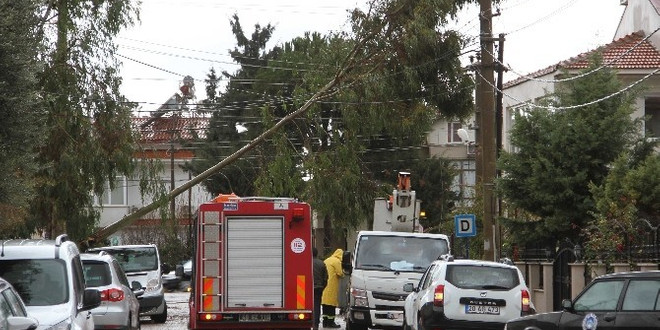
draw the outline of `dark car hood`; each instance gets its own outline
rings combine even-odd
[[[527,326],[535,325],[541,327],[539,328],[544,328],[543,325],[557,325],[559,322],[564,312],[560,311],[556,311],[558,312],[553,312],[536,314],[522,317],[511,320],[507,323],[508,325],[508,329],[523,329]],[[519,328],[518,325],[525,325]]]

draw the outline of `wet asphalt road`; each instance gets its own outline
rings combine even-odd
[[[166,323],[162,324],[155,324],[147,317],[141,317],[141,328],[144,330],[158,329],[177,330],[187,330],[188,328],[189,309],[188,304],[190,293],[186,292],[175,291],[173,292],[166,292],[165,296],[168,309],[168,317]],[[345,329],[345,326],[342,318],[338,317],[336,322],[341,325],[340,330]]]

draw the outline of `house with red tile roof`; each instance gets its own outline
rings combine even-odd
[[[158,161],[162,167],[160,178],[166,189],[170,191],[186,183],[192,178],[191,174],[183,170],[182,165],[191,160],[195,157],[195,145],[189,143],[198,138],[204,139],[209,122],[209,117],[187,117],[182,115],[180,111],[168,111],[158,111],[148,117],[135,117],[132,121],[134,129],[139,135],[141,149],[135,154],[135,158],[139,160]],[[147,195],[143,201],[139,188],[139,182],[137,178],[117,177],[118,185],[103,197],[103,208],[99,210],[101,214],[99,227],[103,228],[119,220],[145,205],[150,204],[153,200]],[[201,185],[197,185],[175,198],[174,204],[176,216],[180,225],[189,224],[198,205],[209,200],[213,197]],[[130,228],[160,226],[160,212],[156,210],[137,220]],[[126,232],[119,232],[108,237],[112,243],[123,244],[126,236]]]
[[[566,70],[569,75],[574,75],[587,68],[590,55],[599,51],[602,55],[604,65],[615,69],[623,86],[641,85],[646,88],[637,99],[633,117],[638,118],[649,116],[644,128],[650,138],[660,138],[660,0],[621,0],[625,8],[612,42],[587,52],[575,56],[527,75],[523,75],[503,85],[503,146],[507,151],[512,149],[507,134],[513,123],[514,114],[519,111],[523,111],[548,95],[554,92],[558,80],[565,76],[562,70]]]
[[[531,73],[517,73],[514,68],[509,68],[509,72],[520,76],[505,83],[503,87],[503,108],[502,140],[504,150],[511,150],[508,133],[512,125],[514,112],[523,110],[530,103],[536,102],[554,92],[557,79],[564,77],[562,70],[568,70],[569,75],[587,67],[589,54],[601,50],[604,63],[616,69],[625,86],[643,80],[639,83],[648,88],[638,99],[634,116],[639,117],[647,115],[651,116],[646,128],[652,131],[655,136],[660,136],[660,72],[655,71],[660,68],[660,12],[660,0],[620,0],[620,5],[625,6],[612,42],[582,54],[577,54],[573,57]],[[436,122],[427,136],[426,142],[430,155],[452,160],[459,172],[454,189],[460,192],[464,203],[469,204],[476,178],[475,172],[476,166],[474,142],[476,133],[472,128],[473,118],[466,121],[443,119]],[[547,47],[559,47],[550,43]]]

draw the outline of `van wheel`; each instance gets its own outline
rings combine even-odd
[[[165,323],[167,319],[167,305],[168,304],[164,303],[164,309],[163,313],[158,315],[154,315],[150,316],[151,320],[155,323]]]
[[[403,324],[403,328],[401,329],[406,330],[411,330],[411,328],[407,323],[405,318],[404,316]]]
[[[364,325],[354,323],[349,320],[347,320],[346,325],[346,329],[349,330],[368,330],[368,327]]]

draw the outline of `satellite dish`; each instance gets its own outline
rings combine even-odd
[[[457,130],[457,133],[459,137],[460,137],[462,141],[466,143],[470,142],[469,135],[466,129],[461,128]]]

